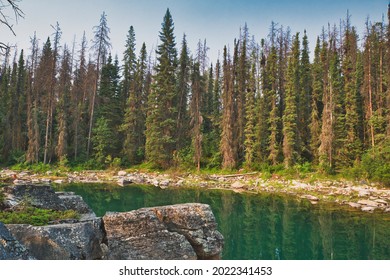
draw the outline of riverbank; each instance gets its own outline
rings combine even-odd
[[[206,175],[185,173],[169,173],[130,171],[125,170],[117,171],[98,171],[64,172],[59,173],[54,171],[49,171],[44,174],[38,174],[28,171],[16,171],[5,169],[0,170],[0,183],[26,184],[24,183],[43,184],[88,183],[101,183],[118,184],[122,186],[134,184],[138,184],[153,185],[160,188],[169,188],[192,187],[215,189],[228,189],[237,192],[244,192],[259,193],[263,192],[281,194],[285,194],[297,197],[299,199],[307,199],[313,204],[317,204],[321,201],[328,202],[334,202],[343,205],[347,205],[367,212],[382,211],[390,213],[390,189],[381,187],[379,184],[362,181],[356,182],[345,180],[317,179],[287,179],[275,175],[265,179],[263,175],[257,172],[222,175],[218,174],[210,174]]]

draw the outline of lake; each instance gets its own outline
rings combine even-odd
[[[366,213],[346,207],[330,203],[320,203],[314,206],[308,200],[300,200],[293,197],[269,194],[236,193],[228,190],[211,190],[190,188],[172,189],[163,190],[152,186],[134,186],[122,187],[104,184],[70,184],[57,187],[56,190],[71,191],[82,196],[99,217],[108,211],[114,211],[123,212],[148,207],[191,202],[205,203],[210,205],[216,217],[218,228],[225,238],[225,245],[222,258],[230,260],[238,259],[265,260],[281,259],[290,260],[311,260],[336,259],[347,260],[390,259],[390,213]]]

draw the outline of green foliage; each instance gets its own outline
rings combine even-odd
[[[371,149],[367,153],[363,155],[361,164],[361,168],[365,177],[372,180],[381,182],[390,187],[390,140],[381,145]]]
[[[0,211],[0,221],[6,224],[28,224],[36,226],[40,226],[47,225],[51,221],[70,219],[79,219],[79,215],[75,210],[58,211],[46,209],[41,209],[29,206],[20,209],[16,211],[6,212]]]

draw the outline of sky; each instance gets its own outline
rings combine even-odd
[[[250,34],[254,36],[258,42],[267,36],[271,22],[273,21],[285,27],[290,26],[293,34],[306,30],[309,37],[311,52],[314,52],[314,46],[317,36],[321,34],[322,27],[331,24],[339,24],[340,19],[344,19],[348,9],[351,16],[351,21],[358,29],[361,34],[364,30],[364,24],[368,16],[371,21],[381,21],[383,15],[387,21],[387,10],[388,0],[325,0],[321,1],[305,0],[296,1],[286,0],[136,0],[40,0],[20,0],[19,6],[26,16],[13,25],[16,36],[0,25],[0,40],[18,46],[18,49],[30,49],[30,39],[36,31],[41,46],[54,31],[51,26],[58,22],[62,31],[61,43],[70,46],[76,37],[76,49],[79,45],[84,30],[89,41],[93,38],[92,28],[98,24],[101,15],[105,10],[111,32],[112,54],[122,57],[127,34],[130,26],[134,26],[137,43],[137,54],[144,41],[149,51],[158,44],[158,36],[166,9],[170,9],[174,22],[177,47],[180,49],[183,33],[187,34],[187,39],[191,52],[195,52],[198,41],[206,39],[210,49],[209,56],[212,61],[216,60],[224,46],[233,44],[234,38],[239,38],[239,29],[247,23]]]

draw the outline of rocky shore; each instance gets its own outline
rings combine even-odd
[[[6,186],[0,190],[4,198],[0,211],[10,211],[27,200],[30,205],[38,208],[58,210],[74,210],[80,214],[80,219],[54,221],[48,226],[35,226],[23,224],[4,224],[0,222],[0,260],[34,259],[43,260],[91,260],[98,259],[121,260],[139,259],[154,260],[165,259],[172,260],[195,259],[217,259],[221,257],[224,241],[223,236],[218,232],[215,218],[209,205],[201,204],[185,204],[148,208],[122,213],[107,213],[102,217],[97,217],[80,196],[63,192],[57,193],[49,186],[22,184]]]
[[[359,182],[355,182],[343,180],[339,181],[331,180],[317,180],[313,181],[305,180],[287,180],[275,175],[270,178],[265,179],[257,172],[241,174],[217,175],[177,174],[151,173],[134,171],[130,172],[124,170],[120,171],[91,171],[62,173],[61,176],[56,176],[51,170],[43,175],[34,174],[27,171],[19,172],[8,170],[0,170],[0,180],[14,184],[47,183],[61,184],[66,183],[104,183],[117,184],[122,186],[134,184],[138,184],[153,185],[160,188],[170,188],[191,187],[224,189],[228,189],[238,192],[244,192],[259,193],[264,192],[286,194],[297,197],[299,199],[308,199],[312,204],[316,204],[322,201],[333,202],[370,212],[379,211],[390,212],[390,188],[384,188],[377,184],[363,181]]]

